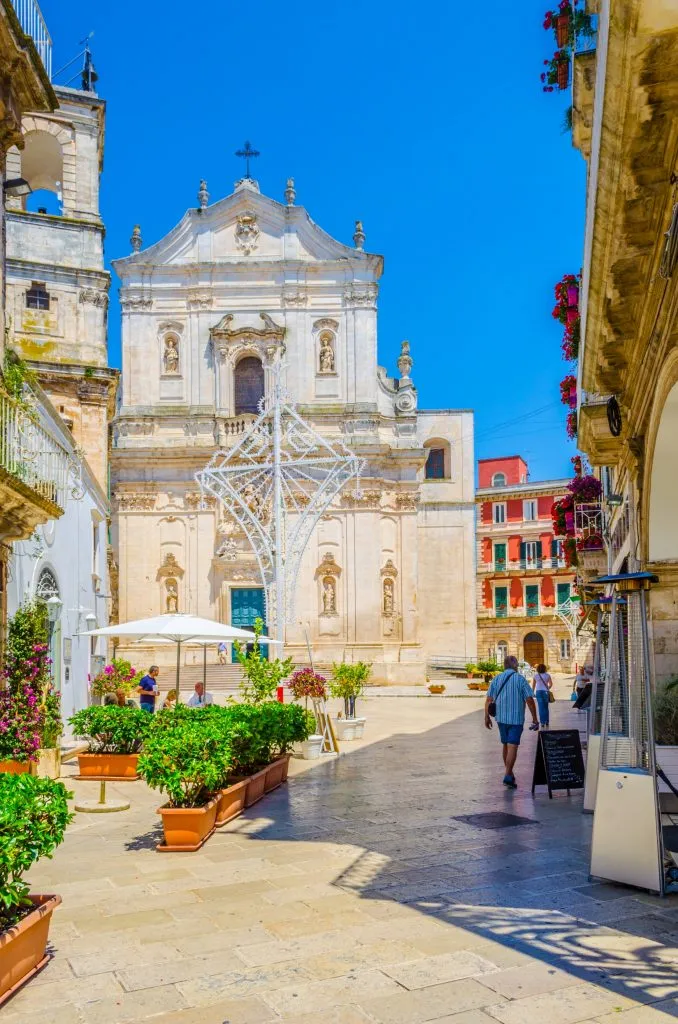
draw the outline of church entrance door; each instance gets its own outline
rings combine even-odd
[[[264,621],[264,633],[266,633],[265,616],[265,601],[263,588],[232,588],[230,592],[231,612],[231,625],[239,628],[253,630],[255,619],[260,618]],[[264,656],[268,655],[267,645],[262,645],[262,652]],[[237,659],[234,648],[232,656],[232,661],[237,663]]]
[[[544,662],[544,638],[539,632],[530,632],[525,637],[523,642],[524,656],[524,660],[534,667]]]

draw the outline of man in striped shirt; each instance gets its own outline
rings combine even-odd
[[[489,713],[490,703],[494,701],[496,705],[496,716],[500,739],[503,746],[503,758],[505,769],[504,783],[508,788],[515,789],[517,785],[513,771],[524,726],[525,706],[529,708],[533,721],[531,729],[538,729],[537,710],[531,687],[525,678],[517,672],[518,662],[515,656],[507,656],[504,661],[504,672],[494,678],[488,690],[485,705],[485,727],[492,730],[492,719]]]

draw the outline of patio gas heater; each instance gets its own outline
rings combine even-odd
[[[610,617],[613,597],[600,594],[593,602],[597,607],[596,631],[593,664],[592,687],[589,706],[587,741],[587,756],[583,808],[584,812],[593,812],[595,805],[598,774],[600,759],[602,721],[604,696],[609,664],[609,649]],[[620,615],[625,616],[626,600],[619,597],[617,607]]]
[[[639,572],[601,577],[594,582],[612,585],[607,677],[601,711],[600,759],[595,804],[591,856],[591,876],[663,893],[664,888],[663,847],[656,775],[655,749],[651,705],[651,678],[646,593],[658,578],[651,573]]]

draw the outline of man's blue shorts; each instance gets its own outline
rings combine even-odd
[[[509,744],[519,746],[522,733],[524,728],[523,724],[508,724],[497,722],[500,738],[502,744]]]

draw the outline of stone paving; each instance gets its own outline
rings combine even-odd
[[[535,734],[528,734],[517,765],[518,791],[502,789],[497,736],[482,729],[482,699],[397,698],[367,702],[367,740],[345,745],[346,754],[318,762],[293,762],[289,783],[214,836],[199,854],[167,855],[156,853],[158,797],[140,782],[109,787],[131,799],[131,811],[108,816],[78,816],[53,861],[40,863],[32,877],[34,891],[62,893],[63,905],[52,922],[53,962],[0,1012],[3,1024],[115,1024],[150,1020],[164,1024],[261,1024],[283,1020],[304,1024],[414,1024],[431,1021],[459,1024],[665,1024],[678,1018],[678,903],[615,886],[588,883],[588,853],[592,818],[581,814],[581,795],[529,795]],[[459,817],[503,810],[529,820],[504,829],[485,829]],[[560,723],[570,726],[577,716],[564,700],[555,705]],[[82,797],[96,786],[73,781],[73,787]]]

